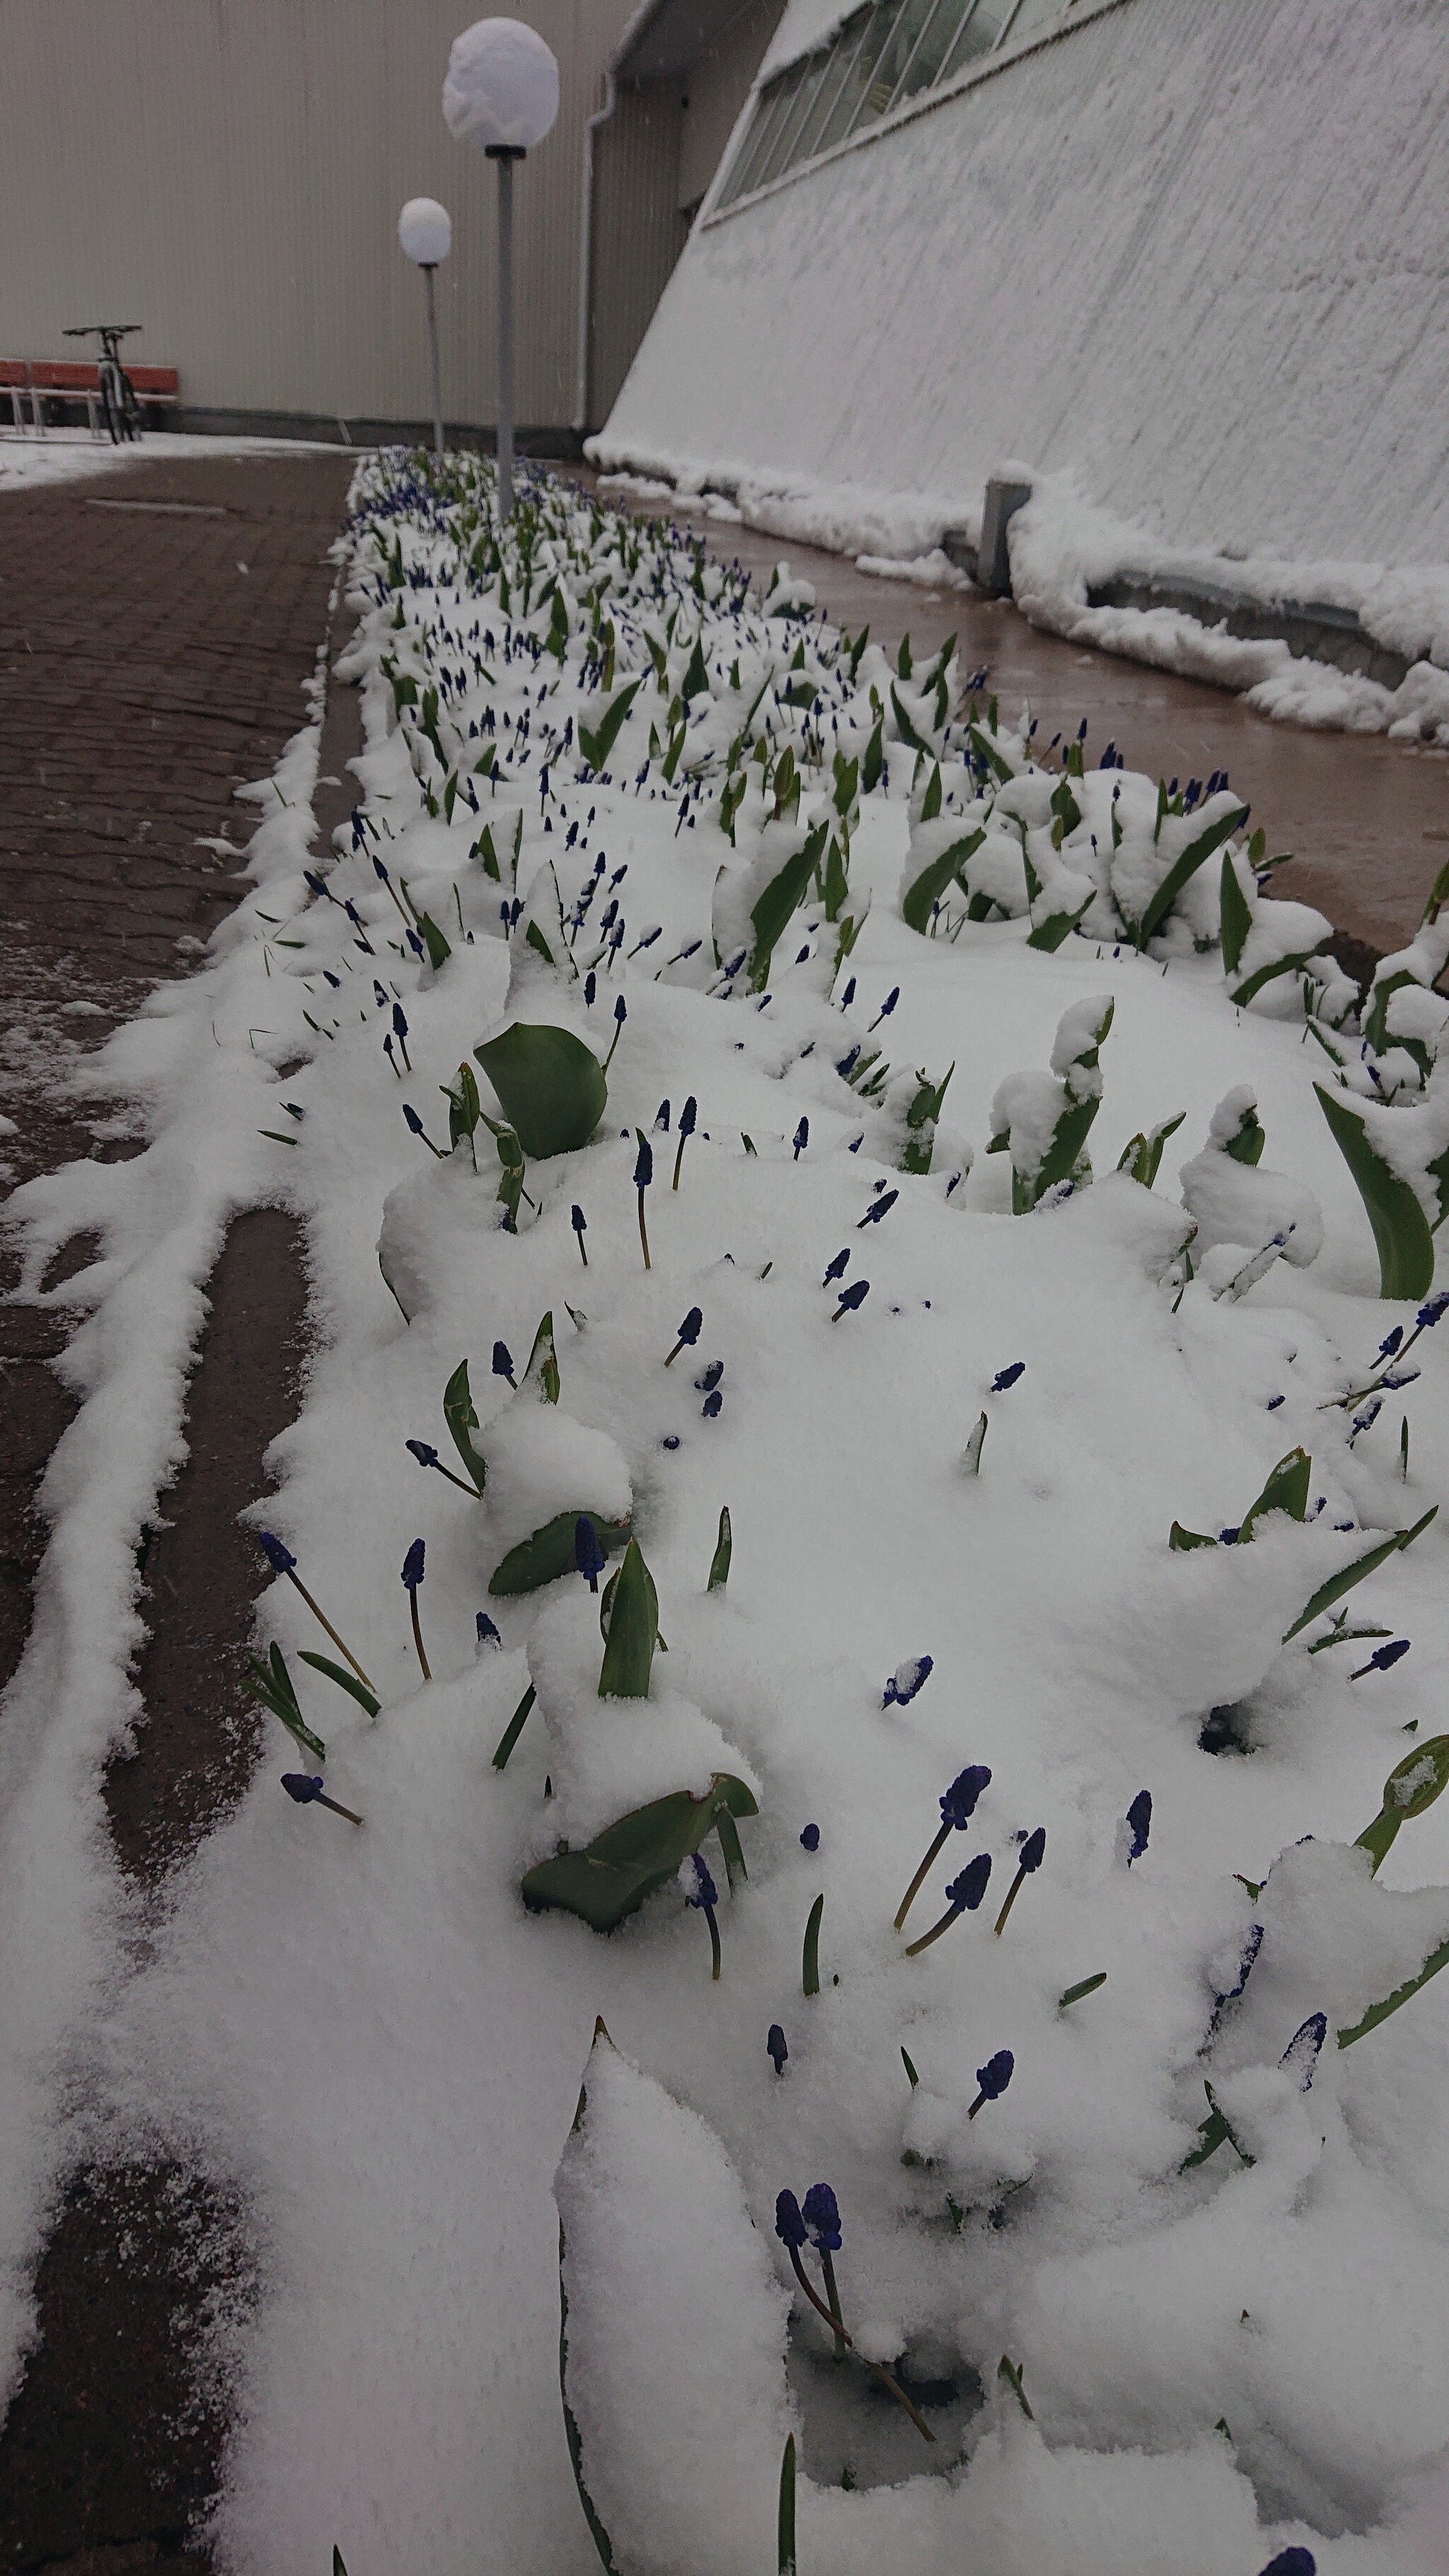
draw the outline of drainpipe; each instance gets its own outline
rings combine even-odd
[[[589,399],[591,308],[591,282],[594,198],[595,132],[613,116],[617,103],[617,86],[613,67],[606,72],[606,94],[604,106],[585,121],[583,153],[575,412],[573,428],[582,437],[588,426]]]

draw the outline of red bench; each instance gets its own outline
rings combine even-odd
[[[44,430],[46,401],[85,405],[92,429],[98,426],[99,368],[95,362],[60,360],[0,360],[0,395],[9,395],[14,426],[23,427],[22,400],[28,402],[32,427]],[[179,401],[179,372],[174,368],[129,364],[125,367],[142,410],[174,408]]]

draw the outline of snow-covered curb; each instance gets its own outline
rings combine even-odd
[[[1008,472],[1034,481],[1033,499],[1010,522],[1013,597],[1030,622],[1063,636],[1245,694],[1260,713],[1317,728],[1381,732],[1449,747],[1449,566],[1401,566],[1219,555],[1206,548],[1178,548],[1100,509],[1065,472],[1041,476],[1013,463]],[[609,489],[741,521],[768,533],[850,556],[866,572],[949,585],[962,578],[942,548],[973,549],[981,531],[980,496],[895,493],[749,465],[642,451],[601,434],[586,444]],[[1201,618],[1168,608],[1090,607],[1089,592],[1132,575],[1144,580],[1195,577],[1269,610],[1309,599],[1351,613],[1366,636],[1411,666],[1397,689],[1292,652],[1282,640],[1244,641]]]

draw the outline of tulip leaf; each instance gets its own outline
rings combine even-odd
[[[1337,2033],[1339,2049],[1348,2047],[1394,2013],[1449,1963],[1449,1939],[1445,1939],[1430,1955],[1417,1975],[1367,2011],[1358,2023]]]
[[[978,828],[954,842],[918,874],[903,897],[902,912],[908,926],[923,934],[927,931],[934,906],[952,882],[957,880],[968,859],[986,838],[984,828]]]
[[[419,928],[427,950],[429,964],[436,973],[452,954],[451,943],[426,911],[421,916]]]
[[[613,1591],[612,1605],[598,1688],[599,1697],[647,1698],[653,1656],[658,1636],[658,1600],[655,1584],[636,1540],[630,1539]]]
[[[1415,1524],[1406,1530],[1395,1532],[1327,1580],[1314,1594],[1303,1612],[1285,1634],[1284,1643],[1288,1642],[1394,1553],[1411,1545],[1438,1513],[1436,1504]]]
[[[593,1051],[570,1031],[550,1024],[515,1023],[497,1037],[472,1050],[481,1064],[526,1155],[538,1160],[584,1147],[595,1132],[607,1102],[606,1078]]]
[[[717,1542],[710,1567],[707,1587],[709,1591],[727,1586],[732,1553],[732,1528],[728,1506],[721,1509]]]
[[[562,1512],[508,1552],[495,1570],[487,1587],[491,1596],[514,1595],[533,1591],[575,1569],[575,1525],[582,1513],[587,1512],[607,1553],[629,1541],[629,1522],[612,1522],[585,1504]]]
[[[567,2248],[563,2227],[560,2222],[559,2241],[560,2336],[559,2343],[559,2378],[567,2448],[578,2497],[585,2519],[606,2576],[618,2576],[610,2537],[598,2514],[584,2479],[581,2434],[569,2400],[567,2380],[568,2348],[568,2304],[563,2272]],[[581,2095],[574,2127],[581,2128],[586,2112],[586,2090]]]
[[[560,1853],[528,1870],[521,1883],[525,1903],[534,1911],[557,1907],[574,1913],[596,1930],[610,1932],[678,1871],[684,1861],[717,1826],[721,1811],[735,1818],[759,1812],[751,1791],[733,1774],[716,1774],[702,1799],[681,1790],[639,1808],[606,1829],[583,1851]]]
[[[1225,855],[1222,862],[1220,904],[1220,934],[1225,975],[1236,974],[1253,922],[1253,916],[1231,856]]]
[[[465,1357],[446,1384],[442,1404],[445,1423],[459,1455],[477,1491],[482,1494],[486,1483],[485,1463],[472,1444],[468,1433],[478,1428],[478,1417],[471,1398],[467,1361]]]
[[[1273,1512],[1283,1512],[1300,1523],[1305,1519],[1311,1475],[1311,1458],[1299,1446],[1284,1456],[1273,1469],[1264,1487],[1245,1515],[1239,1531],[1239,1544],[1247,1543],[1253,1537],[1258,1520]]]
[[[752,907],[750,917],[755,933],[750,966],[750,985],[753,990],[762,990],[768,977],[774,947],[797,908],[803,902],[825,846],[828,827],[822,824],[813,831],[800,849],[788,857]]]
[[[1372,1226],[1380,1262],[1382,1298],[1400,1300],[1418,1299],[1428,1294],[1434,1274],[1435,1248],[1429,1222],[1413,1188],[1394,1171],[1372,1143],[1364,1117],[1350,1110],[1339,1097],[1315,1082],[1314,1087],[1331,1132],[1353,1176]]]
[[[1417,1746],[1398,1763],[1385,1782],[1380,1813],[1356,1839],[1356,1847],[1370,1851],[1375,1874],[1396,1837],[1401,1823],[1420,1814],[1436,1801],[1449,1783],[1449,1736],[1440,1735]]]
[[[606,710],[597,728],[591,729],[580,722],[578,729],[579,748],[584,758],[596,773],[603,769],[642,682],[637,678],[620,691]]]
[[[1135,946],[1144,948],[1160,927],[1178,896],[1198,869],[1232,832],[1241,828],[1248,818],[1248,807],[1237,806],[1214,820],[1183,850],[1155,890],[1133,932]]]

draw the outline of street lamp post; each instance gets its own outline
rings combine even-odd
[[[480,20],[454,41],[443,91],[443,113],[453,137],[483,150],[497,165],[499,259],[497,405],[498,508],[500,519],[509,518],[513,505],[514,377],[513,239],[513,165],[548,134],[558,113],[559,79],[557,60],[541,37],[523,22],[505,17]]]
[[[434,289],[434,271],[451,249],[451,220],[444,206],[430,198],[413,198],[402,207],[398,223],[399,242],[406,255],[422,270],[426,285],[435,453],[440,458],[444,451],[444,438],[439,351]]]

